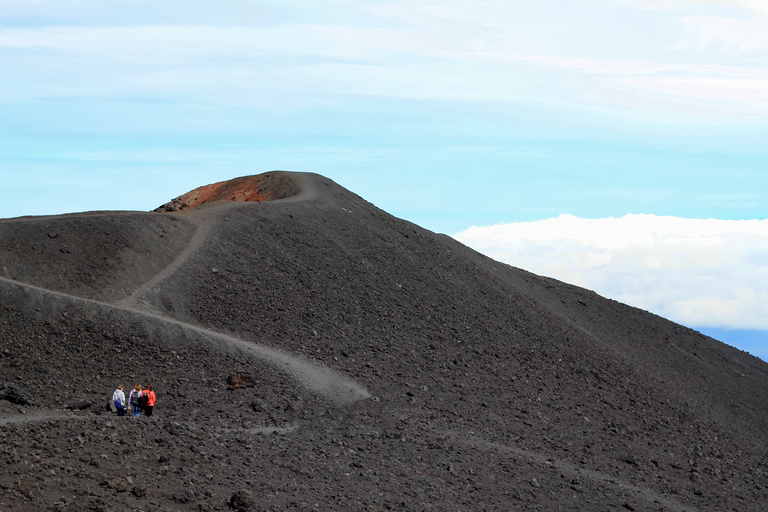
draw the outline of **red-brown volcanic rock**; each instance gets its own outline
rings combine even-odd
[[[293,196],[298,192],[297,184],[282,173],[267,173],[259,175],[242,177],[199,187],[178,197],[154,210],[156,212],[170,212],[194,208],[210,202],[220,201],[259,202],[283,199]]]

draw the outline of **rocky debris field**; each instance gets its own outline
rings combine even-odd
[[[768,369],[764,362],[679,325],[581,289],[495,262],[450,239],[392,217],[319,175],[272,173],[257,180],[262,188],[286,191],[281,200],[259,202],[215,201],[172,213],[102,213],[0,220],[0,510],[125,511],[208,510],[426,510],[763,511],[767,502]],[[159,398],[152,417],[117,417],[105,408],[114,388],[151,382]],[[77,247],[77,259],[53,250],[44,243]]]

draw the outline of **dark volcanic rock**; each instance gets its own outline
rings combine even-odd
[[[123,492],[127,491],[128,487],[127,482],[122,478],[118,477],[114,477],[109,479],[105,480],[104,485],[105,486],[117,492]]]
[[[266,412],[268,409],[268,405],[266,401],[259,399],[257,399],[251,402],[251,408],[256,412]]]
[[[259,506],[259,501],[253,492],[246,490],[241,490],[234,493],[229,500],[230,507],[236,512],[258,512],[262,510]]]
[[[32,402],[26,393],[20,388],[14,384],[9,382],[0,382],[0,399],[8,401],[15,404],[27,406],[32,405]]]
[[[79,399],[81,400],[74,400],[67,404],[66,408],[74,410],[83,410],[89,408],[92,404],[85,400]]]
[[[0,382],[16,403],[0,401],[0,508],[12,510],[265,510],[566,510],[763,511],[768,500],[766,439],[768,435],[768,370],[764,362],[689,329],[590,292],[495,262],[448,238],[396,219],[319,175],[270,173],[273,196],[264,196],[238,182],[212,188],[268,201],[232,201],[233,197],[198,194],[209,202],[172,213],[105,212],[0,221]],[[152,415],[118,417],[102,405],[120,383],[127,391],[150,382],[157,396]],[[80,411],[62,410],[67,399],[100,405]]]

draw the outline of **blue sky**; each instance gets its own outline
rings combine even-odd
[[[736,221],[768,219],[768,4],[763,0],[408,1],[84,0],[0,0],[0,218],[105,209],[149,210],[201,184],[277,169],[312,171],[324,174],[389,212],[441,233],[460,234],[476,225],[472,245],[512,264],[584,286],[701,329],[768,359],[767,263],[765,223],[746,230]],[[625,220],[609,229],[635,231],[643,246],[609,244],[598,232],[585,228],[562,234],[576,217],[585,227],[609,218]],[[733,221],[695,229],[691,237],[692,220]],[[645,259],[628,257],[639,251]]]

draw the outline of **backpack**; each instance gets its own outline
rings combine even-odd
[[[138,393],[134,392],[131,396],[130,401],[131,406],[136,406],[139,402]]]
[[[149,398],[149,392],[147,391],[143,391],[141,397],[139,397],[139,405],[143,408],[148,406]]]
[[[122,403],[120,399],[118,398],[116,398],[114,402],[115,407],[118,409],[122,408]]]

